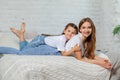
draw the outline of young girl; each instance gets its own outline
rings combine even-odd
[[[80,21],[79,26],[79,31],[80,33],[76,35],[69,40],[66,45],[66,51],[67,51],[74,47],[74,45],[78,44],[80,47],[80,51],[79,49],[77,50],[73,53],[76,58],[82,61],[88,62],[91,63],[97,64],[101,66],[109,69],[110,68],[111,70],[112,66],[110,62],[108,62],[110,61],[101,57],[96,56],[95,54],[95,50],[96,46],[95,47],[96,41],[96,34],[95,36],[96,31],[95,26],[93,22],[90,18],[84,18]]]
[[[10,28],[11,31],[19,38],[20,42],[20,51],[15,51],[16,52],[19,54],[31,54],[46,55],[52,55],[57,53],[54,53],[59,51],[62,53],[59,55],[66,55],[66,56],[71,54],[72,51],[73,53],[73,49],[68,51],[67,53],[65,50],[65,45],[68,40],[76,34],[78,33],[78,29],[76,25],[72,23],[67,24],[64,30],[62,35],[54,36],[45,36],[39,35],[30,42],[29,43],[25,40],[24,36],[25,30],[25,23],[22,23],[21,28],[20,30],[16,30],[15,28]],[[14,52],[14,50],[15,49],[10,48],[9,51]],[[7,48],[2,47],[2,51],[0,51],[1,52]],[[53,48],[55,49],[50,49]],[[5,50],[4,52],[6,53]]]

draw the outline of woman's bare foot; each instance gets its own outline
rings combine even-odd
[[[20,30],[18,30],[14,28],[10,28],[11,32],[13,32],[20,40],[21,41],[25,40],[24,39],[25,26],[25,24],[26,23],[22,22]]]

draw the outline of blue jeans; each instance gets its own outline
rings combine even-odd
[[[0,54],[12,54],[25,55],[62,55],[60,54],[62,53],[55,48],[47,45],[40,45],[42,46],[37,46],[39,47],[25,49],[21,51],[14,48],[8,47],[0,47]]]
[[[25,49],[25,50],[30,48],[34,48],[39,46],[42,45],[46,45],[44,40],[45,38],[45,36],[38,35],[38,36],[34,38],[31,42],[28,43],[27,41],[23,41],[19,43],[20,47],[20,49],[21,51]]]
[[[16,48],[4,47],[0,47],[0,53],[5,54],[12,54],[27,55],[61,55],[61,52],[59,51],[55,48],[45,44],[44,40],[45,36],[40,36],[38,35],[37,37],[32,40],[32,41],[28,43],[27,41],[20,42],[20,50],[14,49]]]
[[[34,48],[30,48],[22,50],[19,54],[30,55],[61,55],[61,52],[57,50],[58,49],[47,45],[41,45],[39,46]]]
[[[19,50],[15,49],[16,48],[6,47],[0,47],[0,54],[18,54],[19,52]]]

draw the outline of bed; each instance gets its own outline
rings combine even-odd
[[[49,56],[31,55],[22,55],[8,54],[4,54],[0,59],[0,80],[110,80],[111,76],[111,70],[109,70],[97,65],[84,62],[78,60],[73,57],[55,56]],[[1,46],[7,46],[15,48],[18,48],[18,44],[17,39],[13,38],[13,34],[9,33],[5,33],[3,37],[1,38],[5,40],[1,40],[0,42],[5,41],[6,38],[6,44],[0,43]],[[109,58],[103,54],[100,51],[99,56],[106,58]],[[113,80],[120,80],[117,78],[113,78]],[[5,37],[6,36],[8,37]]]
[[[19,56],[21,55],[5,54],[0,60],[0,80],[109,80],[110,74],[110,70],[108,70],[97,65],[88,63],[82,62],[78,60],[73,57],[54,56],[47,56],[29,55],[25,55]]]

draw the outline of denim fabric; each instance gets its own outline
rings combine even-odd
[[[25,55],[61,55],[61,51],[60,53],[56,48],[46,45],[41,45],[38,47],[25,49],[21,51],[14,48],[8,47],[0,47],[0,54],[12,54]]]
[[[5,54],[12,54],[27,55],[61,55],[61,52],[60,52],[55,48],[45,44],[44,40],[45,36],[37,36],[37,37],[32,40],[32,41],[28,43],[27,41],[20,42],[20,50],[14,49],[16,48],[4,47],[0,47],[0,53]]]
[[[15,49],[16,48],[6,47],[0,47],[0,54],[19,54],[19,50]]]
[[[46,45],[41,45],[39,46],[34,48],[30,48],[22,50],[19,54],[24,55],[61,55],[61,52],[56,49],[56,48]]]
[[[19,43],[20,51],[23,49],[24,49],[24,46],[25,48],[28,43],[27,41],[23,41]]]
[[[34,38],[31,42],[28,43],[27,41],[20,42],[20,50],[25,50],[23,49],[27,50],[26,49],[38,47],[38,46],[43,45],[45,44],[44,40],[45,36],[38,35],[38,36]]]

